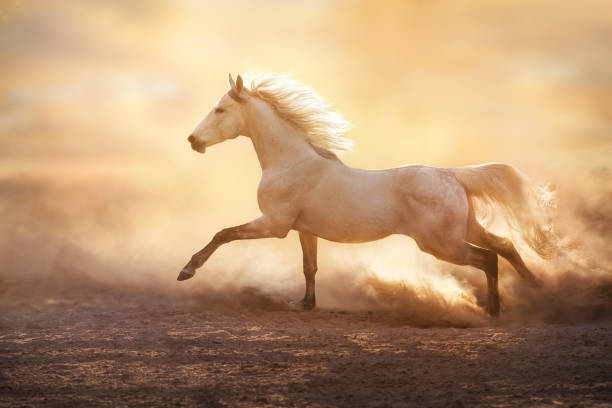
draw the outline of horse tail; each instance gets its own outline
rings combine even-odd
[[[554,253],[557,247],[557,240],[553,230],[553,218],[556,211],[556,193],[549,185],[541,186],[534,183],[525,175],[513,166],[500,163],[487,163],[479,165],[462,167],[451,169],[457,179],[466,191],[468,198],[477,211],[490,210],[493,205],[497,205],[502,211],[513,235],[519,234],[530,247],[543,258],[550,258]]]

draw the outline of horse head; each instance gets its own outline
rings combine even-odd
[[[235,83],[230,73],[229,77],[230,89],[225,95],[224,94],[187,139],[190,142],[192,149],[200,153],[204,153],[207,147],[222,142],[226,140],[235,138],[244,132],[246,124],[246,116],[244,110],[244,103],[248,97],[247,93],[244,89],[242,77],[239,74]]]

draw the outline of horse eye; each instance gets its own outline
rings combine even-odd
[[[215,113],[221,113],[225,112],[225,109],[221,108],[216,108],[215,111]]]

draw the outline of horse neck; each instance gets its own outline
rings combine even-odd
[[[304,138],[300,136],[298,130],[292,125],[279,117],[277,113],[266,103],[256,98],[252,98],[249,104],[249,113],[247,121],[247,134],[251,139],[263,172],[284,168],[294,163],[306,159],[316,157],[316,153]]]

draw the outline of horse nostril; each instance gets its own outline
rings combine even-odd
[[[195,141],[195,137],[192,135],[190,135],[187,140],[191,143],[193,143]]]

